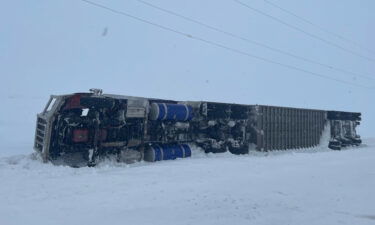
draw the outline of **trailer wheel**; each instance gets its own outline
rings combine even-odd
[[[233,154],[240,155],[244,154],[248,154],[249,152],[249,150],[247,146],[240,146],[239,148],[229,147],[229,151]]]
[[[331,141],[330,140],[329,145],[328,147],[333,150],[341,150],[342,143],[339,141]]]

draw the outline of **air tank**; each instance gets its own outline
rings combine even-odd
[[[152,103],[150,107],[150,111],[149,118],[150,120],[169,121],[188,121],[192,119],[193,117],[193,110],[191,106],[185,104],[181,104],[159,103]]]
[[[152,162],[164,160],[173,160],[177,158],[183,158],[190,157],[191,155],[191,148],[186,144],[179,144],[175,145],[154,145],[144,151],[144,160],[147,161]]]

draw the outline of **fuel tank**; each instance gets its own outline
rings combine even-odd
[[[149,119],[153,120],[180,121],[190,121],[193,117],[193,110],[191,106],[183,104],[158,103],[152,103],[150,107],[150,110]]]
[[[190,157],[191,155],[191,148],[186,144],[178,144],[176,145],[156,145],[152,146],[146,150],[145,151],[144,156],[144,160],[147,161],[152,162],[164,160],[172,160],[178,158],[183,158]]]

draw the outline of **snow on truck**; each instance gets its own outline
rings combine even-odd
[[[261,151],[308,148],[319,145],[324,129],[330,129],[329,148],[339,151],[342,147],[361,144],[360,136],[356,132],[356,126],[360,124],[361,113],[305,109],[259,105],[249,105],[199,101],[179,101],[105,94],[99,89],[90,89],[90,93],[78,93],[66,95],[52,95],[43,111],[37,115],[34,149],[41,154],[44,161],[62,160],[68,162],[72,159],[78,160],[85,165],[92,166],[96,165],[100,157],[111,155],[116,156],[117,160],[128,163],[143,160],[152,162],[187,157],[191,156],[191,146],[200,146],[206,153],[211,152],[216,153],[229,151],[234,154],[245,154],[254,149]]]

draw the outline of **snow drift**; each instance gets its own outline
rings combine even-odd
[[[337,151],[332,151],[324,147],[303,150],[279,151],[268,153],[255,153],[239,156],[228,153],[207,155],[195,151],[192,158],[152,163],[142,162],[130,165],[106,161],[94,168],[74,168],[42,163],[35,154],[0,158],[0,224],[10,225],[19,224],[230,224],[374,224],[375,214],[374,204],[375,200],[375,175],[373,163],[375,159],[375,139],[367,139],[362,147]]]

